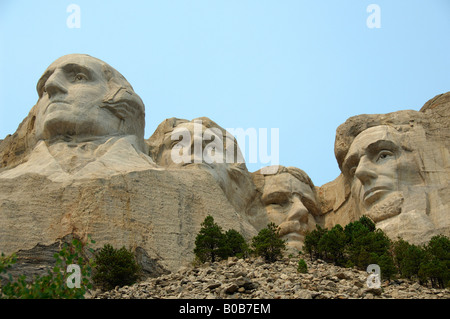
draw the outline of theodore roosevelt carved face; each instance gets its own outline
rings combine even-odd
[[[314,187],[309,177],[301,170],[297,168],[280,166],[276,174],[264,175],[264,184],[262,190],[261,200],[266,210],[269,221],[275,223],[279,228],[279,235],[287,241],[287,245],[296,249],[301,249],[306,233],[312,230],[316,227],[315,215],[319,213],[319,207]]]

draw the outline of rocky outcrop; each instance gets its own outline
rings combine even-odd
[[[337,128],[335,144],[335,155],[342,173],[336,180],[322,186],[318,191],[321,197],[322,210],[325,214],[325,226],[331,227],[336,224],[344,225],[366,214],[377,223],[377,227],[383,230],[393,239],[400,237],[412,243],[419,244],[426,243],[433,236],[439,234],[450,235],[449,203],[450,199],[449,185],[450,177],[450,147],[449,143],[450,129],[450,92],[438,96],[427,102],[420,111],[407,110],[383,114],[364,114],[352,117]]]
[[[195,237],[205,217],[210,214],[225,230],[235,228],[248,239],[257,234],[246,212],[245,193],[253,197],[251,179],[243,163],[243,169],[223,169],[224,165],[207,169],[185,169],[181,167],[167,167],[155,164],[148,152],[148,146],[144,140],[145,114],[143,102],[123,76],[108,64],[91,56],[80,54],[71,54],[59,58],[47,68],[37,83],[38,101],[13,135],[7,136],[0,144],[0,252],[7,254],[23,251],[40,255],[40,247],[49,253],[62,238],[72,235],[86,241],[89,234],[95,242],[94,250],[108,243],[116,247],[125,247],[134,251],[145,272],[150,275],[157,275],[162,270],[173,271],[192,260]],[[244,181],[245,187],[237,187],[229,181]],[[41,260],[49,265],[48,257]]]
[[[192,261],[195,237],[199,230],[202,222],[207,215],[213,216],[216,222],[225,229],[233,228],[250,238],[256,234],[254,228],[235,211],[212,176],[206,172],[199,170],[194,172],[186,170],[172,171],[148,170],[113,176],[108,179],[85,180],[69,184],[57,183],[38,175],[26,175],[13,179],[4,179],[0,184],[0,251],[8,254],[21,250],[28,250],[37,245],[50,245],[69,234],[73,234],[86,241],[88,234],[97,242],[93,248],[101,247],[107,243],[119,248],[123,246],[134,250],[138,247],[144,250],[151,258],[159,260],[164,268],[173,271],[182,265]]]
[[[314,261],[306,260],[308,268],[307,273],[298,273],[297,268],[298,258],[286,258],[269,265],[260,259],[241,259],[231,258],[224,261],[209,263],[196,267],[191,266],[181,268],[176,272],[140,282],[131,286],[126,286],[105,292],[98,291],[92,291],[85,297],[103,299],[209,299],[446,299],[450,298],[450,289],[438,289],[422,286],[413,281],[406,280],[384,281],[380,288],[368,288],[367,283],[368,273],[355,269],[343,268],[328,264],[320,260]]]
[[[148,275],[158,275],[165,271],[174,271],[192,261],[195,238],[205,217],[210,214],[224,230],[233,228],[249,240],[271,220],[279,225],[282,234],[294,250],[301,248],[306,232],[316,225],[331,227],[337,224],[345,225],[364,214],[370,217],[394,240],[399,236],[415,244],[425,243],[435,234],[450,235],[449,205],[450,157],[450,93],[440,95],[427,102],[420,111],[400,111],[387,114],[360,115],[350,118],[336,130],[335,155],[342,173],[337,179],[317,188],[305,173],[297,168],[280,167],[272,173],[248,172],[245,163],[240,161],[237,140],[211,119],[203,117],[192,120],[170,118],[162,122],[149,139],[144,140],[145,114],[144,103],[121,74],[105,62],[84,54],[71,54],[58,59],[47,68],[37,83],[38,101],[14,133],[0,140],[0,252],[7,254],[22,251],[42,257],[36,259],[37,264],[50,263],[48,256],[62,238],[73,235],[85,240],[90,234],[98,249],[105,244],[132,249]],[[184,140],[176,140],[181,132]]]

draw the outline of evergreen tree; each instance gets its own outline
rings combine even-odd
[[[322,258],[322,256],[319,250],[319,242],[321,238],[327,231],[327,230],[322,228],[318,225],[316,225],[316,229],[312,231],[307,233],[305,236],[303,250],[309,254],[311,259],[316,258]]]
[[[267,262],[273,262],[282,257],[283,252],[286,248],[285,241],[279,238],[279,229],[274,223],[270,223],[268,226],[260,231],[257,236],[253,237],[252,242],[252,246],[256,255],[264,257]]]
[[[390,254],[386,252],[377,258],[377,262],[375,263],[380,266],[381,274],[382,278],[385,279],[389,280],[393,278],[397,272],[397,270],[394,264],[394,261],[391,255],[392,254]]]
[[[388,258],[392,259],[392,255],[390,254],[391,242],[390,240],[384,232],[375,228],[375,224],[366,216],[362,216],[359,220],[348,224],[344,229],[347,245],[346,250],[349,261],[348,261],[347,265],[354,265],[361,269],[365,269],[368,265],[374,263],[379,265],[381,257],[383,260],[383,264],[385,265],[387,274],[391,274],[394,261],[387,261]],[[383,266],[382,268],[380,264],[381,271],[384,272]]]
[[[408,249],[411,245],[407,242],[401,238],[398,239],[398,240],[393,243],[393,249],[394,261],[399,273],[401,277],[405,277],[405,262],[407,257],[407,253]]]
[[[243,257],[247,254],[249,249],[247,244],[243,236],[237,231],[233,229],[229,229],[231,230],[226,231],[224,245],[225,243],[224,252],[224,257],[232,256]]]
[[[136,261],[133,253],[124,247],[117,249],[113,248],[110,244],[105,244],[103,248],[95,255],[95,262],[96,266],[93,278],[94,282],[103,288],[108,290],[118,286],[130,285],[136,282],[139,277],[139,272],[140,268]]]
[[[431,238],[431,239],[425,248],[427,258],[423,261],[418,273],[419,277],[422,281],[426,279],[431,280],[432,286],[437,288],[444,288],[450,286],[450,242],[449,238],[443,235],[438,235]]]
[[[341,265],[345,264],[345,256],[344,256],[346,241],[346,237],[343,229],[341,225],[338,224],[324,234],[319,241],[318,246],[319,251],[326,259],[330,259],[334,264]]]
[[[418,276],[421,265],[424,261],[426,257],[426,253],[424,249],[416,245],[410,244],[406,251],[405,257],[403,261],[403,275],[407,278],[412,278]]]
[[[226,238],[222,231],[222,229],[219,225],[214,222],[214,218],[209,215],[205,219],[201,225],[202,226],[196,238],[195,243],[194,253],[198,259],[202,262],[211,261],[209,262],[214,262],[219,259],[224,258],[227,254],[225,246],[225,242]]]

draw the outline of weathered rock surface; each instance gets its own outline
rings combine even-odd
[[[309,270],[305,274],[297,272],[297,258],[287,258],[268,265],[260,259],[240,259],[230,258],[229,260],[212,263],[207,263],[198,267],[189,266],[180,268],[178,271],[140,282],[130,286],[126,286],[105,292],[98,291],[92,291],[85,297],[103,299],[169,299],[173,298],[182,299],[446,299],[450,298],[450,290],[429,288],[412,281],[402,280],[383,282],[380,288],[368,288],[366,281],[369,274],[359,270],[339,267],[320,261],[306,261]]]
[[[248,172],[244,163],[172,163],[173,140],[170,132],[177,128],[183,128],[191,135],[195,120],[202,120],[201,137],[209,130],[211,140],[202,140],[200,144],[206,149],[213,143],[217,147],[209,148],[211,157],[224,158],[228,140],[238,150],[235,139],[230,139],[225,130],[208,118],[201,118],[191,121],[169,118],[161,124],[150,139],[144,140],[145,114],[143,102],[120,73],[102,61],[86,55],[75,54],[62,57],[49,66],[37,83],[38,101],[14,133],[0,140],[0,252],[7,254],[19,251],[24,253],[21,265],[31,271],[31,263],[40,266],[51,263],[49,258],[60,240],[72,234],[86,240],[90,234],[99,248],[107,243],[133,249],[147,274],[157,276],[166,271],[176,271],[180,265],[187,265],[192,261],[195,238],[205,217],[210,214],[225,230],[234,228],[248,240],[272,218],[295,244],[294,249],[301,247],[304,234],[316,224],[327,227],[337,224],[345,225],[364,214],[370,216],[393,240],[399,236],[415,244],[425,243],[435,234],[450,235],[450,191],[450,93],[442,94],[428,101],[420,111],[400,111],[387,114],[360,115],[349,119],[337,129],[335,152],[342,174],[335,180],[320,187],[292,176],[262,178]],[[231,282],[227,291],[236,293],[244,287]],[[194,160],[196,155],[194,137],[185,149],[194,148]],[[380,170],[374,175],[369,173],[369,166]],[[275,210],[276,204],[283,204],[285,208]],[[263,187],[256,188],[258,178]],[[375,152],[374,145],[383,146]]]
[[[125,247],[134,251],[145,271],[150,275],[157,275],[163,270],[171,270],[192,261],[195,237],[205,217],[210,214],[225,230],[231,228],[238,230],[248,239],[257,234],[255,228],[250,224],[243,207],[226,197],[229,184],[222,185],[217,178],[228,174],[214,174],[215,170],[187,170],[177,167],[157,166],[148,154],[148,146],[144,141],[145,111],[143,102],[123,76],[108,64],[91,56],[80,54],[72,54],[59,58],[47,68],[37,83],[38,101],[13,135],[7,136],[0,144],[0,252],[10,254],[18,251],[47,256],[51,255],[56,243],[70,234],[85,240],[89,234],[96,242],[95,249],[108,243],[116,247]],[[30,258],[35,264],[50,263],[48,258]],[[237,198],[244,193],[232,186]],[[24,256],[18,264],[19,269],[23,262],[29,257]]]
[[[100,179],[77,181],[67,184],[53,182],[43,176],[26,174],[13,179],[3,179],[0,184],[0,251],[9,254],[19,250],[28,250],[38,245],[50,245],[69,234],[74,234],[85,240],[89,234],[96,242],[94,249],[109,243],[116,247],[141,248],[153,259],[161,261],[161,265],[166,269],[173,270],[192,261],[195,237],[204,218],[209,214],[225,229],[233,228],[239,231],[248,238],[256,234],[254,228],[235,211],[214,179],[208,172],[200,171],[176,170],[172,171],[148,170],[113,176],[108,179]]]
[[[439,234],[450,235],[450,217],[449,212],[450,194],[449,190],[450,172],[450,92],[438,96],[428,101],[420,111],[407,110],[384,114],[364,114],[352,117],[337,128],[335,144],[335,155],[342,173],[336,180],[319,187],[322,209],[325,214],[325,227],[331,227],[337,223],[344,225],[364,214],[373,219],[378,227],[387,233],[393,239],[400,237],[412,243],[419,244],[426,243],[433,236]]]

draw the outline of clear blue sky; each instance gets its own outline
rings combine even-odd
[[[385,113],[405,109],[418,110],[428,100],[438,94],[450,91],[450,0],[347,0],[343,1],[327,0],[304,1],[298,0],[225,0],[118,1],[46,0],[36,1],[0,0],[0,139],[14,132],[37,100],[36,83],[48,65],[60,56],[71,53],[85,53],[101,59],[113,66],[127,78],[146,105],[146,139],[152,134],[160,122],[169,117],[191,119],[201,116],[209,117],[225,128],[279,128],[280,165],[299,167],[307,172],[318,187],[340,175],[333,151],[336,128],[350,116],[365,113]],[[368,28],[366,21],[370,14],[365,10],[372,2],[381,8],[381,28]],[[80,28],[68,28],[66,21],[70,14],[65,10],[72,2],[80,7]],[[252,172],[265,164],[247,164]]]

